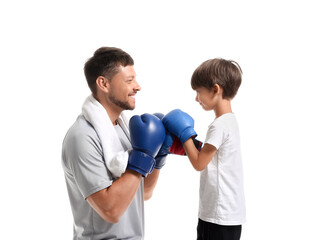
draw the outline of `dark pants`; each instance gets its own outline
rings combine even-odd
[[[206,222],[200,219],[199,220],[197,228],[197,240],[238,240],[240,239],[242,226],[241,225],[231,226],[227,226],[219,225],[212,223]]]

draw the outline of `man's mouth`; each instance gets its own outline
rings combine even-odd
[[[129,94],[129,98],[131,98],[135,100],[135,94]]]

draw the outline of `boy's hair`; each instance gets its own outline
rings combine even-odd
[[[200,87],[204,87],[210,90],[217,84],[223,89],[223,93],[222,97],[225,99],[230,99],[234,98],[241,84],[242,78],[242,71],[238,63],[232,60],[227,60],[219,58],[214,58],[216,59],[211,59],[204,62],[195,70],[192,76],[191,81],[191,85],[194,90]]]
[[[130,55],[122,50],[118,48],[112,47],[101,47],[95,51],[93,56],[87,60],[84,66],[84,71],[87,82],[90,89],[93,94],[96,94],[96,80],[99,76],[103,76],[107,78],[110,82],[114,76],[119,72],[119,67],[121,64],[124,68],[128,65],[134,65],[134,61]]]

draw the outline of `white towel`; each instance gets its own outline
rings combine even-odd
[[[127,165],[129,153],[130,150],[124,152],[122,145],[114,127],[104,107],[91,95],[86,98],[86,99],[82,107],[82,113],[86,120],[91,123],[97,133],[102,145],[103,154],[106,166],[113,176],[114,177],[119,177],[125,172]],[[117,120],[124,132],[125,130],[127,134],[129,133],[127,120],[124,114],[122,112]]]

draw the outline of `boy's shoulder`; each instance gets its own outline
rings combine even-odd
[[[210,126],[222,126],[234,123],[235,122],[237,122],[236,117],[234,114],[235,113],[227,113],[217,118],[212,122]]]

